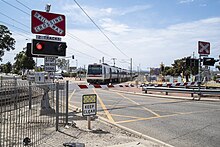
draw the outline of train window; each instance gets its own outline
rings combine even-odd
[[[88,68],[88,74],[102,74],[102,66],[100,65],[89,65]]]

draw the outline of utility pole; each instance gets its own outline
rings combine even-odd
[[[116,58],[112,58],[114,66],[115,66],[115,62]]]
[[[104,57],[102,57],[102,63],[104,63]]]

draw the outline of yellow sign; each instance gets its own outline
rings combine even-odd
[[[92,94],[90,95],[83,95],[83,102],[84,104],[89,103],[96,103],[96,100],[97,98],[96,94]]]

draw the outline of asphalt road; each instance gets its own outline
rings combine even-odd
[[[188,100],[159,98],[147,96],[143,96],[128,94],[120,93],[107,90],[93,89],[86,90],[71,91],[70,96],[70,105],[73,106],[73,105],[81,108],[81,100],[83,94],[90,94],[97,93],[99,102],[98,105],[98,115],[99,115],[108,119],[112,122],[126,127],[144,134],[157,139],[174,146],[183,147],[187,147],[191,146],[196,147],[219,147],[220,143],[220,102],[202,101],[196,101]]]

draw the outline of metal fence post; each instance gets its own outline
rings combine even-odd
[[[56,131],[58,131],[59,119],[59,84],[57,81],[56,86]]]
[[[66,126],[68,123],[68,107],[69,103],[68,105],[69,96],[68,98],[69,88],[69,81],[66,81]]]
[[[0,76],[1,82],[1,87],[3,87],[3,76]]]
[[[29,111],[31,109],[32,101],[32,92],[31,81],[29,81]]]

